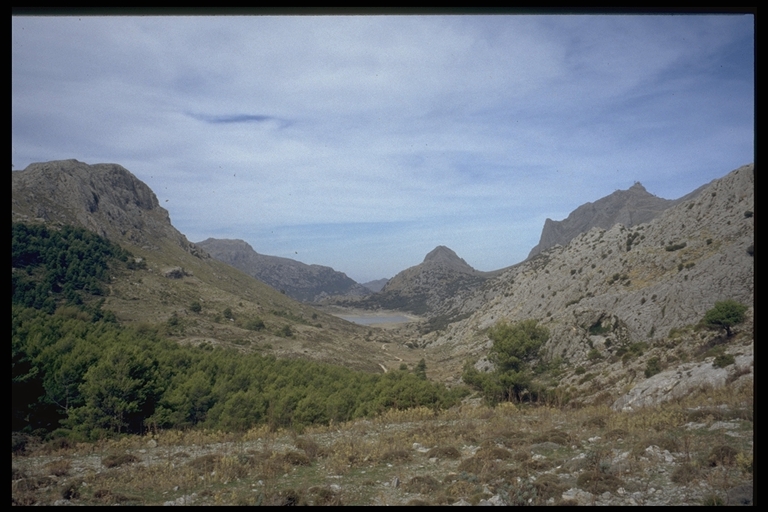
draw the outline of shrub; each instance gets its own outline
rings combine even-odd
[[[602,322],[602,318],[601,318],[589,327],[588,331],[590,335],[601,335],[611,331],[611,325],[603,326]]]
[[[587,355],[588,359],[593,362],[597,360],[602,359],[602,357],[598,349],[592,348]]]
[[[127,464],[138,462],[139,460],[137,457],[131,454],[112,454],[114,455],[109,455],[103,458],[102,463],[105,467],[110,468],[118,467]]]
[[[680,243],[667,245],[665,248],[666,251],[671,252],[679,250],[685,248],[687,244],[684,242]]]
[[[708,464],[713,467],[718,465],[723,466],[730,466],[735,465],[738,453],[738,451],[727,445],[718,445],[712,449],[707,459]]]
[[[748,307],[733,300],[728,300],[716,302],[713,308],[707,311],[702,322],[710,328],[725,329],[728,338],[732,335],[731,327],[744,321],[746,312]]]
[[[650,378],[652,376],[661,372],[662,370],[660,361],[659,357],[653,357],[648,360],[644,374],[646,378]]]
[[[674,482],[680,485],[684,485],[688,484],[699,476],[699,472],[696,466],[690,463],[684,463],[677,467],[672,474],[671,479]]]
[[[735,357],[729,354],[722,354],[717,356],[713,362],[713,365],[718,368],[725,368],[725,367],[735,363]]]
[[[259,331],[265,328],[265,324],[259,317],[248,320],[245,325],[246,329],[254,331]]]

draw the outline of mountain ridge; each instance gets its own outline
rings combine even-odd
[[[650,221],[662,212],[671,207],[694,197],[709,184],[704,185],[678,199],[671,200],[658,197],[648,192],[640,182],[635,182],[629,189],[616,191],[593,202],[584,203],[571,212],[565,220],[557,221],[547,218],[543,227],[539,243],[529,252],[528,259],[556,245],[566,245],[570,240],[594,227],[609,229],[616,224],[621,224],[626,227],[630,227]]]
[[[241,239],[219,239],[209,238],[195,244],[209,253],[212,257],[229,264],[252,276],[295,299],[304,302],[317,302],[330,296],[348,296],[355,297],[368,295],[372,292],[350,278],[345,274],[327,266],[307,264],[288,258],[266,255],[256,252],[251,245]]]
[[[750,329],[754,298],[754,164],[743,166],[707,184],[647,222],[630,227],[616,223],[608,229],[594,227],[519,264],[492,272],[477,272],[447,246],[437,246],[421,263],[399,273],[378,293],[349,305],[408,310],[426,316],[426,324],[408,324],[401,330],[368,329],[351,324],[296,301],[235,268],[213,258],[175,229],[151,190],[117,164],[88,165],[72,160],[37,164],[13,173],[12,221],[70,224],[88,228],[129,247],[147,266],[113,276],[104,304],[121,322],[168,326],[171,337],[181,343],[213,343],[239,350],[263,350],[280,357],[303,357],[375,371],[426,355],[431,363],[440,362],[430,375],[455,384],[467,359],[487,357],[489,328],[499,323],[534,319],[551,331],[540,357],[547,365],[564,361],[568,371],[561,383],[584,394],[582,400],[622,399],[620,407],[633,407],[653,380],[639,377],[649,356],[674,369],[682,359],[687,364],[707,364],[689,360],[701,344],[718,343],[717,336],[700,334],[693,327],[717,300],[732,299],[750,306],[743,330],[744,360],[723,375],[749,372]],[[621,352],[643,343],[649,355],[625,367]],[[573,369],[589,365],[601,371],[588,385]],[[686,332],[686,350],[671,357],[668,349],[677,343],[674,332]],[[264,321],[256,332],[245,327],[253,320]],[[676,376],[678,389],[685,388],[687,378]],[[387,351],[371,340],[387,344]],[[638,389],[634,398],[627,390]]]

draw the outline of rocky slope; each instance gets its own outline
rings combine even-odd
[[[599,367],[609,374],[621,370],[621,365],[612,369],[608,366],[618,351],[635,343],[646,343],[650,348],[670,342],[670,333],[697,324],[717,300],[733,299],[751,307],[754,301],[754,165],[747,165],[708,185],[694,197],[667,209],[650,222],[629,228],[619,223],[608,229],[594,228],[576,237],[567,245],[554,247],[488,281],[461,305],[460,312],[471,316],[421,340],[422,346],[442,346],[447,353],[483,356],[489,345],[484,330],[501,320],[535,319],[549,328],[551,336],[545,348],[545,357],[552,361],[559,358],[575,366]],[[612,384],[634,387],[638,383],[626,375]],[[657,353],[664,359],[669,350]]]
[[[233,266],[297,300],[305,302],[316,302],[330,296],[349,296],[356,297],[368,295],[372,292],[341,272],[336,271],[330,267],[318,265],[309,265],[292,259],[259,254],[247,243],[241,240],[217,239],[210,238],[196,244],[205,250],[214,258]]]
[[[151,249],[158,249],[157,240],[169,241],[186,251],[200,257],[207,257],[172,226],[168,212],[160,206],[156,196],[148,186],[123,167],[116,164],[100,164],[90,165],[73,159],[32,164],[22,171],[12,171],[12,221],[39,221],[73,225],[83,227],[113,241],[129,243]]]
[[[544,225],[539,243],[530,251],[528,259],[556,245],[565,245],[577,236],[595,227],[603,229],[608,229],[617,224],[621,224],[627,228],[650,221],[665,210],[679,203],[692,198],[700,192],[704,186],[676,200],[667,200],[651,194],[638,182],[627,190],[619,190],[594,202],[589,202],[579,207],[569,214],[567,218],[561,221],[557,221],[547,218]]]

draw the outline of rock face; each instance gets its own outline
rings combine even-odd
[[[216,239],[210,238],[196,244],[210,254],[213,258],[231,265],[297,300],[305,302],[316,302],[327,297],[339,295],[357,297],[368,295],[372,292],[341,272],[336,271],[330,267],[318,265],[309,265],[287,258],[259,254],[244,240]]]
[[[157,198],[150,188],[122,166],[115,164],[99,164],[89,165],[73,159],[32,164],[22,171],[12,171],[12,221],[31,221],[35,220],[80,226],[109,239],[127,241],[137,246],[155,247],[162,240],[177,244],[187,251],[202,257],[207,257],[172,226],[168,212],[160,206]]]
[[[621,224],[627,228],[650,221],[665,210],[696,195],[703,187],[677,200],[667,200],[651,194],[638,182],[627,190],[619,190],[594,202],[589,202],[577,208],[565,219],[561,221],[554,221],[548,218],[545,222],[539,243],[529,253],[529,259],[544,251],[557,245],[564,245],[577,236],[595,227],[603,229],[608,229],[617,224]]]

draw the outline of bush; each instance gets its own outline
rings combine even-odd
[[[713,362],[713,365],[718,368],[724,368],[730,365],[735,363],[735,359],[733,355],[727,354],[719,354]]]
[[[671,252],[679,250],[685,248],[687,244],[684,241],[683,243],[673,244],[671,244],[665,247],[665,251]]]
[[[246,329],[254,331],[259,331],[265,328],[264,321],[259,318],[253,318],[246,322],[245,327]]]
[[[658,357],[652,357],[647,363],[646,368],[644,373],[646,378],[650,378],[650,377],[659,373],[662,371],[660,360]]]
[[[702,322],[710,328],[725,329],[728,338],[732,335],[731,327],[744,321],[746,312],[748,308],[747,306],[730,299],[728,300],[716,302],[713,308],[707,311]]]
[[[549,336],[549,332],[546,328],[538,326],[536,320],[525,320],[514,324],[510,324],[504,321],[498,323],[487,332],[493,343],[488,356],[490,361],[494,363],[496,370],[490,373],[479,372],[469,361],[465,365],[462,377],[464,382],[482,391],[486,398],[492,403],[511,400],[520,400],[522,396],[528,395],[531,390],[529,363],[538,355],[540,347],[545,343]]]

